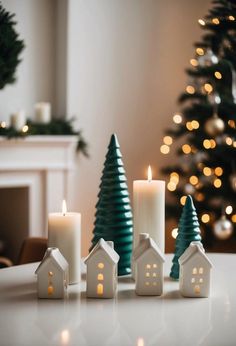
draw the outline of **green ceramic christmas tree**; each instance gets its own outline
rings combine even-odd
[[[112,240],[114,243],[114,247],[120,258],[118,265],[118,275],[125,275],[131,273],[131,260],[133,236],[133,223],[128,188],[127,188],[125,172],[117,136],[114,133],[111,138],[106,157],[100,186],[100,191],[98,195],[98,201],[96,205],[96,217],[94,225],[92,244],[90,250],[93,248],[100,238],[104,238],[106,240]]]
[[[188,247],[192,241],[201,241],[200,229],[197,215],[195,207],[193,203],[192,197],[188,194],[185,205],[182,212],[178,227],[178,234],[176,240],[174,257],[172,261],[173,262],[170,274],[170,277],[177,279],[179,278],[179,264],[178,259],[184,252]]]

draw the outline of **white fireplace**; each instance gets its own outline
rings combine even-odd
[[[70,207],[72,200],[73,173],[75,168],[75,159],[77,140],[77,136],[30,136],[23,139],[12,139],[10,140],[0,137],[0,192],[4,190],[3,197],[9,189],[15,189],[22,192],[22,188],[27,189],[27,198],[22,196],[22,203],[28,200],[28,206],[22,210],[27,210],[26,215],[21,217],[27,218],[28,229],[23,235],[38,237],[47,237],[47,229],[46,225],[47,217],[47,213],[61,210],[62,199],[65,199]],[[11,244],[19,235],[15,230],[7,229],[2,225],[0,220],[0,240],[2,231],[9,233],[7,239],[11,239],[9,244],[15,249],[16,245]],[[7,209],[9,216],[14,220],[14,215],[11,214],[11,206],[8,198],[8,205]],[[18,203],[21,202],[20,194],[17,198]],[[5,203],[1,198],[0,203]],[[16,207],[13,212],[16,213]]]

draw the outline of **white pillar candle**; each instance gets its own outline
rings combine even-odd
[[[137,246],[140,233],[148,233],[155,241],[164,254],[165,248],[165,182],[160,180],[152,180],[151,168],[149,165],[148,172],[148,180],[138,180],[133,182],[133,202],[134,224],[134,246]]]
[[[47,102],[40,102],[35,105],[35,122],[43,124],[49,123],[51,120],[51,104]]]
[[[81,213],[72,213],[66,211],[66,204],[63,200],[63,207],[61,213],[50,213],[48,219],[48,247],[57,247],[66,259],[69,265],[69,284],[80,282],[80,275],[81,247]]]
[[[21,111],[16,112],[11,115],[10,122],[11,126],[15,128],[16,129],[14,130],[21,131],[26,122],[26,118],[25,111],[23,110],[19,110]]]

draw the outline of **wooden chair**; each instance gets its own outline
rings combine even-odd
[[[0,269],[9,267],[13,265],[13,263],[9,258],[2,256],[0,256]]]
[[[17,263],[18,265],[23,264],[41,261],[47,248],[47,238],[40,238],[33,237],[29,238],[26,238],[23,243],[20,252],[19,259]]]

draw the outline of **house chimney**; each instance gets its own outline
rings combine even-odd
[[[114,242],[112,241],[107,241],[107,243],[113,250],[114,248]]]

